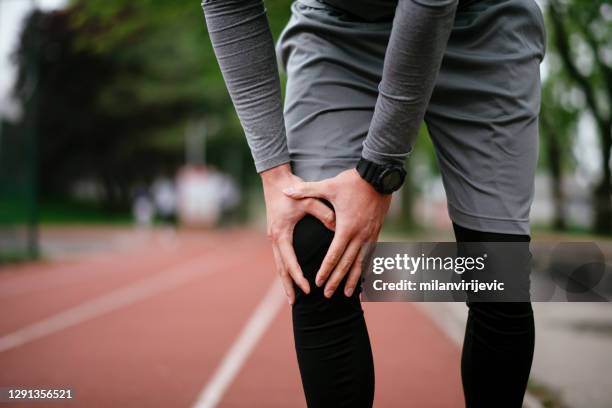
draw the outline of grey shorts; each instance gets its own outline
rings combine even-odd
[[[534,191],[534,177],[538,152],[538,117],[540,101],[539,65],[544,54],[545,38],[543,18],[535,0],[476,0],[459,6],[454,25],[425,118],[435,149],[446,192],[450,217],[458,225],[481,231],[520,234],[529,234],[529,213]],[[333,176],[356,165],[372,118],[383,66],[384,55],[392,24],[388,22],[366,22],[315,0],[297,0],[292,6],[292,16],[276,44],[279,63],[286,73],[285,118],[291,163],[294,173],[307,180],[319,180]]]

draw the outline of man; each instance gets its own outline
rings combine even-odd
[[[405,176],[402,164],[410,152],[423,118],[434,142],[458,241],[529,241],[529,217],[537,152],[537,118],[539,110],[539,65],[544,53],[544,29],[541,13],[533,0],[298,0],[292,4],[292,17],[282,34],[275,51],[261,0],[205,0],[203,5],[210,36],[229,91],[242,124],[264,186],[269,232],[277,267],[292,308],[296,350],[308,407],[370,407],[373,401],[374,379],[371,349],[359,298],[361,245],[377,238],[393,192],[400,188]],[[529,303],[471,303],[461,368],[467,407],[520,407],[530,370],[534,341],[533,315]],[[277,55],[288,75],[284,113],[275,59]]]

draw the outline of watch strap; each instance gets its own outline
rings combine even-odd
[[[363,158],[361,158],[357,164],[356,168],[361,177],[366,181],[371,184],[376,188],[377,181],[380,175],[384,169],[384,167]]]

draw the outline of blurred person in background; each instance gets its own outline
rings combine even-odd
[[[151,189],[158,217],[164,222],[170,223],[175,221],[176,207],[176,193],[174,184],[171,179],[165,177],[161,177],[153,182]]]
[[[218,204],[222,214],[227,214],[237,207],[240,201],[241,196],[235,182],[229,175],[225,174],[220,171],[214,169],[210,172],[209,181],[212,185],[216,195],[218,198]]]
[[[135,222],[139,226],[152,226],[156,212],[154,202],[146,187],[140,186],[135,189],[132,211]]]
[[[374,399],[374,373],[371,346],[359,298],[363,243],[376,241],[392,195],[402,184],[405,175],[403,164],[411,150],[423,118],[434,142],[457,241],[529,242],[529,216],[536,163],[540,96],[539,66],[544,54],[545,35],[542,14],[533,0],[296,0],[292,6],[292,17],[282,33],[275,51],[262,0],[204,0],[203,5],[208,30],[225,80],[263,182],[268,224],[276,265],[292,308],[295,345],[308,407],[371,407]],[[531,366],[534,343],[533,314],[530,303],[470,303],[462,360],[462,376],[467,407],[521,407]],[[286,97],[283,110],[277,60],[287,73]]]

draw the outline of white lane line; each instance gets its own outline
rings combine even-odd
[[[200,394],[192,408],[213,408],[220,402],[224,394],[240,371],[242,367],[262,336],[273,321],[280,309],[285,297],[277,278],[273,283],[256,309],[253,313],[240,334],[220,363],[209,382]]]
[[[176,267],[170,268],[158,273],[154,276],[115,290],[27,326],[11,333],[0,337],[0,353],[20,346],[35,340],[95,318],[180,286],[190,281],[210,274],[219,270],[220,267],[227,263],[226,259],[217,257],[210,262],[211,255],[207,254],[185,263]]]

